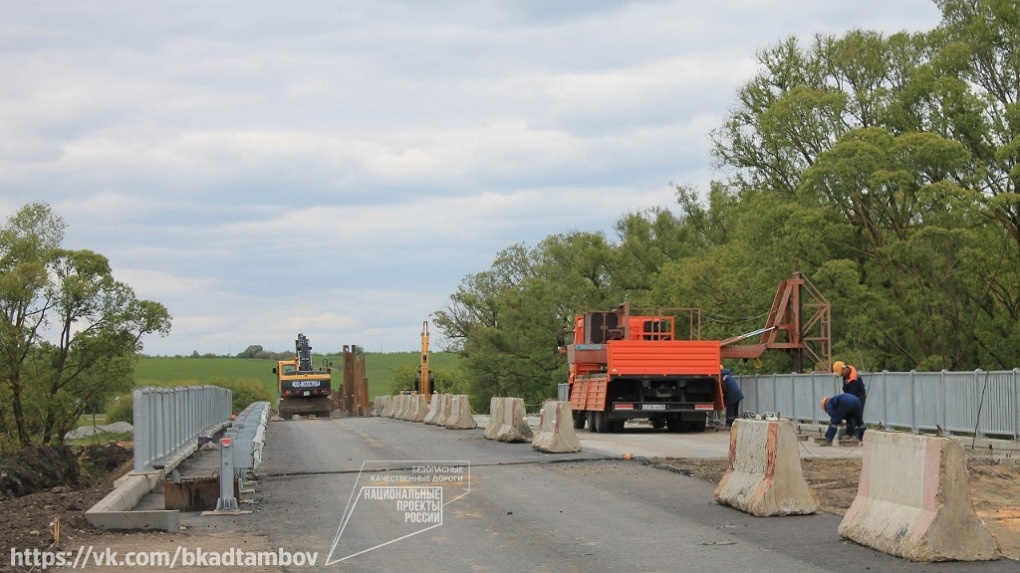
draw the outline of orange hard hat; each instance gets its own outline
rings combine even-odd
[[[824,397],[821,401],[820,405],[824,412],[826,405],[829,399],[828,397]]]
[[[842,371],[845,366],[845,363],[841,361],[836,361],[833,365],[833,372],[836,376],[837,375],[841,374]]]

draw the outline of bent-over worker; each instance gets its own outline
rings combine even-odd
[[[853,436],[862,441],[866,428],[863,423],[861,403],[859,399],[852,394],[845,393],[822,399],[821,404],[822,409],[830,416],[830,424],[825,434],[825,443],[821,446],[831,446],[841,422],[846,421],[846,431],[847,435]]]

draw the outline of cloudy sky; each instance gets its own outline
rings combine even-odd
[[[613,222],[628,212],[674,204],[670,181],[705,188],[712,177],[708,135],[735,103],[736,90],[755,73],[754,53],[783,39],[862,28],[887,32],[928,30],[940,17],[931,0],[715,0],[707,3],[688,0],[410,0],[91,2],[0,0],[0,74],[0,215],[4,220],[29,201],[46,200],[68,223],[64,247],[97,251],[110,258],[115,277],[133,287],[138,297],[162,302],[174,317],[171,335],[144,339],[147,354],[231,353],[256,343],[272,350],[292,349],[297,332],[308,334],[315,351],[333,351],[348,343],[386,352],[419,349],[421,324],[444,305],[466,275],[487,269],[500,249],[519,242],[532,246],[546,236],[578,230],[612,233]],[[442,341],[433,327],[433,349]]]

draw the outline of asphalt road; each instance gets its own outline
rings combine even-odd
[[[792,571],[1017,572],[1017,562],[915,564],[842,540],[836,531],[841,517],[828,514],[758,519],[712,501],[713,484],[619,457],[620,448],[642,457],[641,440],[648,439],[650,451],[690,451],[706,457],[725,455],[725,433],[673,434],[635,431],[603,438],[582,432],[587,449],[577,454],[543,454],[526,444],[506,444],[483,439],[481,430],[455,430],[385,418],[271,422],[255,496],[256,513],[244,525],[269,538],[269,545],[293,551],[319,551],[318,567],[339,571],[385,571],[600,572],[607,571],[788,572]]]

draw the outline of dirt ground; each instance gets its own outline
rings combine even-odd
[[[132,462],[132,449],[110,444],[110,446],[65,447],[44,451],[34,448],[0,457],[0,542],[0,571],[10,570],[10,549],[47,549],[54,543],[53,523],[59,518],[61,541],[65,544],[87,535],[94,535],[103,533],[88,525],[84,518],[84,513],[113,489],[113,480],[130,470]],[[17,495],[32,490],[36,492],[25,495]]]
[[[1020,561],[1020,466],[1012,462],[1000,462],[979,458],[970,458],[968,462],[969,483],[976,512],[999,542],[1003,556]],[[843,516],[856,497],[861,466],[861,459],[808,458],[800,460],[805,478],[818,499],[821,510]],[[660,459],[651,461],[653,465],[718,484],[728,467],[728,461],[721,459]]]

